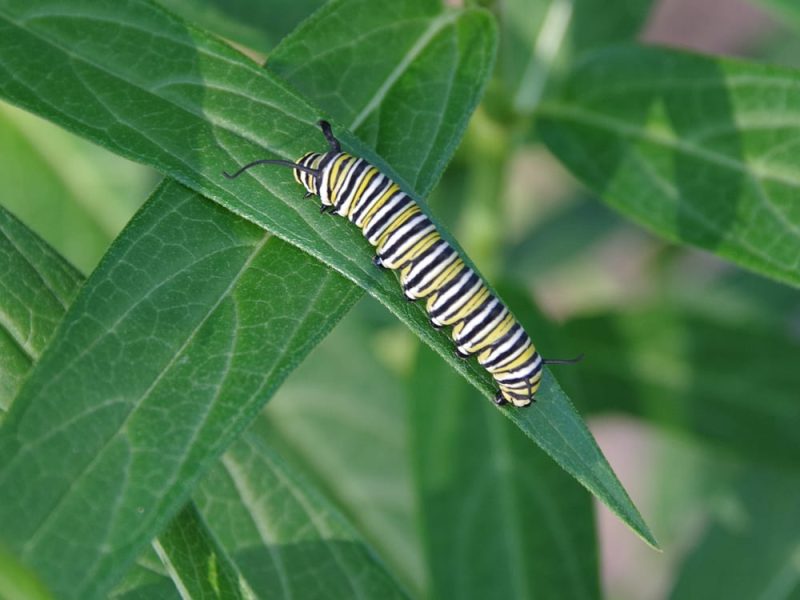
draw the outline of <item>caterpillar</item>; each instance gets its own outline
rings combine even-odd
[[[481,278],[441,236],[436,227],[415,201],[394,182],[365,160],[342,151],[340,141],[334,136],[329,122],[318,121],[329,146],[328,152],[308,152],[296,161],[262,159],[246,164],[234,173],[222,173],[232,180],[256,165],[271,164],[292,168],[295,180],[306,189],[305,197],[318,196],[321,202],[320,212],[335,214],[346,218],[360,228],[364,236],[377,250],[373,262],[377,267],[397,271],[405,297],[410,301],[426,299],[426,310],[434,328],[451,327],[451,336],[456,345],[456,354],[464,359],[476,354],[478,363],[492,376],[498,387],[495,396],[495,404],[523,407],[531,404],[540,385],[543,364],[569,364],[581,361],[582,355],[574,359],[543,359],[536,350],[529,336],[500,299],[493,294]]]

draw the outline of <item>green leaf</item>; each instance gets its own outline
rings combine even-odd
[[[38,2],[35,9],[7,1],[0,6],[0,93],[118,152],[150,164],[311,254],[368,290],[491,399],[494,388],[487,374],[474,365],[454,359],[447,333],[431,331],[423,308],[402,301],[393,276],[372,268],[368,245],[354,229],[335,219],[321,219],[312,203],[299,201],[297,187],[289,173],[275,169],[258,170],[234,182],[223,181],[218,171],[269,152],[288,159],[322,146],[314,123],[320,114],[273,77],[261,71],[230,48],[170,17],[150,4],[132,1],[112,6],[89,0],[72,4],[68,10],[54,0]],[[542,387],[540,410],[505,413],[646,539],[652,539],[576,412],[549,376]],[[488,69],[493,37],[492,23],[482,11],[465,11],[436,36],[449,36],[456,55],[483,56],[484,71],[473,73],[474,83],[460,97],[467,113],[475,104]],[[354,137],[337,129],[347,147],[380,165],[390,176],[396,173]],[[40,74],[45,68],[57,75],[42,81]],[[463,20],[474,22],[470,27],[457,26]],[[424,33],[430,24],[422,20]]]
[[[257,51],[267,53],[287,34],[316,9],[323,4],[323,0],[272,0],[265,2],[254,0],[161,0],[160,4],[180,15],[189,22],[197,23],[207,30]]]
[[[365,299],[347,316],[283,385],[265,413],[269,429],[262,439],[281,454],[297,470],[307,475],[339,508],[389,566],[393,574],[416,596],[421,595],[420,583],[423,571],[422,556],[416,534],[414,503],[408,460],[409,452],[405,394],[400,380],[380,359],[380,341],[396,350],[405,330],[387,340],[380,339],[388,333],[369,316],[371,307],[381,314],[386,314],[373,300]]]
[[[127,572],[123,580],[109,593],[108,597],[113,600],[180,600],[181,596],[173,582],[167,574],[164,566],[151,545],[137,558],[136,562]]]
[[[680,569],[670,597],[683,600],[719,598],[748,600],[754,598],[797,598],[800,594],[800,542],[797,525],[797,498],[800,493],[800,484],[795,473],[790,474],[762,469],[742,477],[735,495],[726,499],[730,516],[712,523],[698,544],[689,553]]]
[[[137,581],[132,585],[117,593],[113,593],[108,597],[114,600],[183,600],[173,583],[168,577],[164,576],[150,581]]]
[[[82,277],[52,249],[9,213],[0,207],[0,323],[0,413],[8,409],[24,378],[39,358],[52,335],[82,283]]]
[[[219,545],[206,528],[205,523],[193,504],[188,503],[154,542],[154,547],[180,592],[182,598],[200,599],[204,598],[247,599],[256,597],[223,548]]]
[[[4,541],[35,569],[59,597],[94,597],[103,594],[186,497],[198,475],[229,444],[288,373],[335,323],[325,316],[346,310],[358,296],[342,278],[315,262],[303,262],[303,253],[174,183],[165,183],[120,237],[73,304],[60,331],[22,389],[0,435],[0,519]]]
[[[795,200],[800,190],[799,166],[794,146],[799,130],[794,116],[800,109],[800,76],[792,70],[655,49],[625,47],[594,53],[577,67],[562,97],[540,108],[539,131],[551,150],[602,199],[628,217],[668,239],[704,248],[753,270],[795,286],[800,285],[800,214]]]
[[[330,503],[286,465],[265,442],[269,438],[256,423],[225,455],[195,492],[195,499],[212,531],[230,553],[256,595],[261,598],[293,597],[372,598],[396,598],[405,596],[361,539]]]
[[[590,495],[528,440],[518,429],[494,413],[489,406],[474,406],[475,392],[429,350],[420,346],[409,394],[412,440],[411,445],[422,531],[433,598],[600,598],[593,513]],[[429,390],[441,390],[434,399]]]
[[[800,374],[795,367],[800,344],[791,330],[792,316],[769,326],[753,319],[720,317],[719,310],[702,312],[671,303],[625,313],[607,313],[571,321],[564,332],[586,352],[588,358],[579,371],[581,386],[584,390],[598,390],[585,405],[593,412],[624,412],[633,414],[679,433],[689,433],[704,442],[719,446],[747,460],[759,460],[778,465],[795,466],[800,462],[800,442],[796,433],[800,427],[800,404],[797,400],[797,391],[800,387]],[[736,376],[739,368],[746,369],[746,377]]]
[[[225,554],[206,530],[206,524],[190,504],[173,519],[156,543],[173,578],[187,597],[240,597],[239,588],[248,584],[240,576]],[[4,241],[16,242],[36,255],[36,267],[46,275],[52,272],[57,287],[73,287],[64,284],[62,275],[74,273],[63,260],[0,208],[0,230],[6,234]],[[137,565],[126,577],[126,581],[113,592],[112,598],[131,600],[138,598],[174,598],[178,594],[173,584],[167,577],[144,565]],[[313,558],[318,572],[321,567],[338,569],[337,554],[320,556],[307,555],[302,553],[287,555],[283,564],[288,576],[303,578],[307,576],[306,564],[308,558]],[[303,482],[295,481],[287,490],[287,485],[272,486],[274,496],[281,487],[287,496],[277,507],[270,505],[272,511],[249,516],[253,519],[281,519],[283,502],[297,502],[294,495],[301,496],[306,493]],[[320,510],[295,520],[294,525],[297,531],[316,526],[318,520],[326,520],[331,509],[324,501],[315,498]],[[43,288],[45,300],[53,298],[51,290],[43,285],[44,279],[35,271],[30,274],[18,268],[13,271],[22,279],[13,281],[16,286],[27,290],[26,283],[38,284]],[[264,488],[269,489],[272,480],[265,481],[262,472],[266,457],[252,465],[238,465],[243,478],[254,478]],[[363,568],[363,560],[372,561],[371,556],[367,555],[357,560],[350,560],[350,570],[339,576],[337,580],[357,579]],[[225,502],[227,510],[237,509],[246,516],[251,507],[236,498],[226,497]],[[38,323],[36,339],[55,330],[56,321]],[[220,488],[206,480],[202,487],[220,501]],[[282,468],[275,467],[274,478],[292,480],[292,476],[284,473]],[[0,570],[0,576],[12,577],[14,572],[10,566]],[[34,307],[44,302],[35,296],[29,304]],[[321,585],[328,581],[327,573],[319,573]],[[255,552],[255,544],[250,544],[244,557]],[[353,545],[359,543],[352,531],[348,530]],[[74,274],[75,288],[81,281],[80,275]],[[243,597],[252,597],[252,592],[244,588]],[[12,254],[8,263],[12,268],[16,265]],[[237,542],[233,547],[241,548],[241,539],[234,537]],[[8,597],[12,597],[11,588],[6,588]],[[64,298],[64,304],[68,304],[72,298]],[[337,522],[338,530],[346,527]],[[10,299],[12,294],[1,296]],[[29,317],[26,321],[36,320]]]
[[[83,282],[83,277],[52,249],[16,219],[0,207],[0,253],[7,268],[0,278],[0,314],[4,315],[3,340],[24,337],[27,341],[28,354],[15,342],[10,346],[2,346],[0,357],[0,378],[3,382],[4,395],[0,399],[4,408],[13,400],[19,384],[36,363]],[[111,595],[115,598],[129,600],[140,598],[178,598],[174,585],[167,577],[137,566],[135,573],[129,573],[124,589]],[[7,583],[0,583],[0,587],[16,580],[23,567],[14,565],[15,558],[4,554],[0,559],[0,578]],[[5,587],[0,593],[1,598],[14,598],[12,588]],[[35,598],[34,592],[26,589],[21,598]],[[14,383],[9,391],[8,383]]]
[[[495,28],[488,14],[481,11],[443,11],[440,0],[416,0],[381,5],[379,10],[370,10],[370,0],[342,0],[329,3],[283,41],[267,62],[268,69],[287,81],[304,96],[312,98],[336,120],[347,125],[407,182],[411,190],[424,197],[429,193],[453,154],[490,72],[494,53]],[[388,127],[395,135],[384,135]]]
[[[632,41],[639,35],[649,16],[654,4],[653,0],[624,0],[620,2],[610,3],[600,0],[576,0],[574,4],[570,40],[573,55],[577,57],[585,51],[625,41]]]
[[[658,548],[657,542],[616,477],[591,434],[568,398],[546,367],[540,390],[537,394],[537,402],[530,410],[502,411],[524,432],[532,437],[556,462],[603,502],[640,537],[654,548]],[[505,289],[503,295],[513,313],[521,316],[521,323],[526,330],[536,332],[536,327],[530,316],[535,314],[526,295],[512,289]]]

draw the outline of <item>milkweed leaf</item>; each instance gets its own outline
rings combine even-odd
[[[800,286],[800,213],[796,199],[800,190],[800,166],[795,149],[800,129],[796,116],[800,110],[800,73],[788,69],[688,54],[670,50],[627,46],[594,52],[576,68],[562,96],[540,108],[538,126],[541,136],[555,154],[610,206],[669,240],[700,247],[757,272],[794,286]]]

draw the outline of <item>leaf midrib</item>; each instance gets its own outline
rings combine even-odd
[[[660,188],[665,198],[672,202],[673,206],[678,207],[694,220],[697,225],[706,229],[719,237],[720,241],[726,241],[732,248],[737,247],[751,253],[755,257],[761,259],[764,263],[782,271],[787,269],[792,270],[797,267],[797,263],[781,263],[774,254],[769,253],[765,247],[753,246],[747,238],[737,234],[729,229],[720,228],[715,221],[708,218],[690,203],[684,201],[679,192],[672,183],[666,180],[653,170],[652,165],[635,149],[630,149],[630,157],[635,160],[635,164],[646,177]],[[790,235],[794,227],[787,222],[784,215],[776,210],[773,204],[766,200],[765,193],[759,179],[751,178],[751,183],[771,214],[788,227],[786,233]],[[653,227],[649,222],[643,219],[638,214],[630,214],[631,218],[645,226]],[[679,237],[669,232],[662,232],[666,236],[679,241]],[[773,236],[771,243],[779,243],[778,236]]]
[[[439,32],[458,18],[459,13],[447,11],[432,20],[427,29],[420,35],[416,41],[403,56],[397,65],[387,77],[359,114],[354,119],[350,129],[355,129],[363,123],[366,119],[380,104],[392,87],[408,68],[415,58],[420,54]]]
[[[638,139],[658,145],[741,173],[749,177],[771,181],[800,189],[800,178],[778,173],[713,152],[675,137],[671,137],[643,127],[636,127],[613,117],[571,106],[561,104],[547,103],[539,106],[536,111],[539,118],[548,117],[572,121],[614,133],[615,132],[622,134],[629,138]]]
[[[800,240],[800,226],[796,226],[787,220],[786,216],[777,208],[763,188],[762,179],[800,189],[800,178],[796,179],[791,176],[773,173],[763,168],[712,152],[680,139],[668,136],[645,128],[632,126],[611,117],[604,116],[577,108],[553,105],[541,106],[539,116],[561,119],[578,123],[623,136],[629,139],[636,139],[729,169],[743,174],[754,190],[760,205],[774,217],[776,222],[791,239]],[[674,198],[679,205],[690,214],[700,224],[735,246],[740,247],[774,268],[781,270],[796,271],[797,263],[781,263],[774,254],[766,254],[762,248],[753,247],[741,237],[731,238],[729,231],[719,228],[715,222],[710,221],[697,211],[688,202],[677,202],[680,198]],[[649,227],[653,227],[652,222],[637,220]],[[660,232],[677,240],[673,233]]]

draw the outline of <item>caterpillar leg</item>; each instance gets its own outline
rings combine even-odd
[[[376,254],[373,258],[372,261],[373,265],[383,270],[387,268],[382,262],[380,256]]]
[[[335,208],[331,205],[323,205],[325,204],[321,205],[319,210],[320,214],[324,214],[331,213],[334,209]]]
[[[501,389],[495,393],[495,403],[498,405],[512,404],[516,408],[526,408],[536,401],[533,395],[529,395],[525,393],[518,393],[514,391],[501,387]]]
[[[463,360],[467,360],[470,356],[471,355],[467,353],[463,353],[457,346],[454,350],[455,355],[459,358]]]

